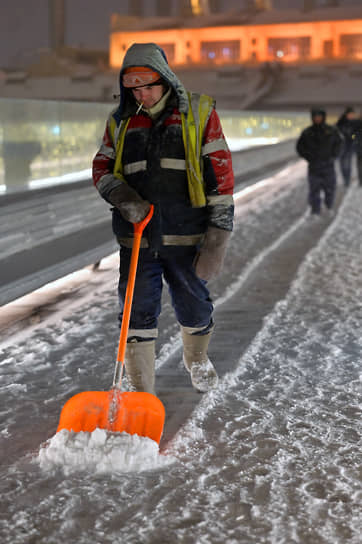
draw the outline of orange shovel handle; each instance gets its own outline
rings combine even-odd
[[[117,357],[117,364],[113,382],[113,386],[119,386],[120,376],[123,370],[127,341],[134,290],[137,268],[142,234],[145,228],[153,216],[154,206],[150,204],[150,209],[146,217],[142,221],[133,224],[134,230],[134,237],[127,286],[123,311],[123,315]]]

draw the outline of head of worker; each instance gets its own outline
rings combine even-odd
[[[129,67],[124,70],[122,78],[123,85],[126,90],[131,92],[138,105],[143,106],[146,110],[150,109],[158,103],[167,92],[169,88],[165,81],[163,81],[159,73],[146,66],[132,66],[134,67]]]
[[[170,102],[181,111],[186,112],[188,108],[188,100],[186,90],[169,65],[165,53],[161,47],[154,43],[135,43],[126,52],[120,72],[120,104],[118,110],[119,116],[123,118],[138,111],[140,107],[148,112],[152,113],[153,109],[161,109]]]
[[[347,106],[343,114],[346,119],[350,121],[356,119],[356,113],[353,107],[349,106],[348,108]]]
[[[326,112],[324,109],[320,108],[313,108],[311,111],[311,118],[314,125],[321,125],[325,123],[326,119]]]

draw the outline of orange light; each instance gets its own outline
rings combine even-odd
[[[110,64],[112,68],[120,68],[126,51],[132,43],[154,42],[165,48],[170,64],[176,66],[219,64],[239,64],[252,61],[263,62],[275,60],[283,62],[296,62],[315,61],[328,58],[358,60],[362,57],[362,19],[354,20],[326,21],[256,25],[170,29],[138,31],[113,30],[110,39]],[[282,47],[273,47],[279,40]],[[215,51],[211,49],[216,42]],[[205,43],[208,47],[205,55]]]

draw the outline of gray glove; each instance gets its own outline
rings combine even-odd
[[[231,234],[231,232],[226,230],[220,229],[215,227],[209,226],[206,232],[204,240],[199,252],[195,259],[194,264],[196,275],[203,280],[208,281],[216,277],[220,272],[223,265],[225,255],[228,241]]]
[[[112,190],[108,196],[109,202],[118,209],[125,220],[133,223],[137,223],[143,220],[149,212],[150,206],[149,201],[143,200],[137,192],[124,182]]]

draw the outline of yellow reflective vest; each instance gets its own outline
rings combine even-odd
[[[181,112],[182,132],[185,154],[185,159],[189,194],[191,203],[193,207],[202,207],[206,205],[206,200],[203,177],[202,144],[203,136],[205,128],[214,104],[214,99],[206,95],[200,95],[188,92],[189,107],[187,114]],[[122,156],[125,137],[130,118],[123,120],[118,127],[112,116],[110,127],[112,137],[116,153],[116,158],[113,173],[115,177],[125,182],[123,173]]]

